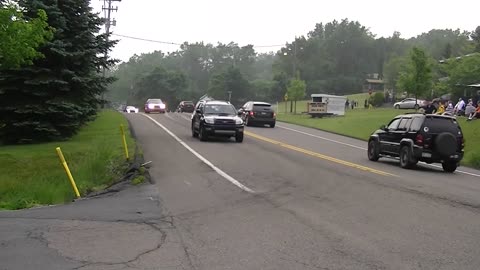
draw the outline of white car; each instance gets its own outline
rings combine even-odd
[[[425,102],[424,100],[412,98],[407,98],[403,100],[394,104],[394,108],[397,109],[417,109],[423,106],[424,106]]]
[[[138,113],[139,111],[139,109],[133,106],[127,106],[125,110],[127,113]]]

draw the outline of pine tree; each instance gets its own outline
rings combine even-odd
[[[88,0],[22,0],[18,2],[25,10],[25,18],[34,17],[38,9],[43,9],[47,13],[49,25],[55,29],[54,37],[38,50],[46,57],[34,61],[33,65],[0,73],[0,141],[7,143],[28,143],[64,139],[74,135],[83,124],[95,116],[99,106],[102,102],[101,95],[106,90],[106,86],[114,80],[110,77],[104,78],[101,73],[103,67],[109,67],[116,62],[102,56],[115,45],[115,41],[108,41],[105,34],[98,35],[102,21],[97,14],[93,13]]]

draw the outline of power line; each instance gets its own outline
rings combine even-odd
[[[150,39],[143,38],[130,36],[127,35],[117,34],[112,33],[112,36],[124,37],[125,38],[150,42],[163,44],[176,45],[180,46],[185,44],[183,44],[174,42],[165,41],[162,41]],[[264,48],[281,47],[285,46],[285,44],[278,44],[274,45],[253,45],[253,47],[260,48]],[[195,45],[193,44],[187,44],[190,45]]]
[[[125,35],[117,34],[112,33],[112,36],[116,36],[121,37],[132,39],[144,41],[156,43],[166,44],[175,45],[181,45],[183,44],[173,42],[161,41],[149,39],[142,38],[129,36]]]

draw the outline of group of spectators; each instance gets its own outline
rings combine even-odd
[[[424,109],[426,114],[435,114],[433,113],[444,115],[467,116],[469,121],[480,118],[480,100],[475,105],[472,99],[469,99],[467,104],[461,97],[458,102],[454,106],[451,101],[441,102],[443,101],[435,101],[428,104]]]

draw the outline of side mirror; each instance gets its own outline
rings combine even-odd
[[[380,129],[386,131],[387,129],[388,128],[384,125],[382,125],[381,124]]]
[[[196,113],[199,113],[200,115],[201,111],[200,109],[196,109]]]

